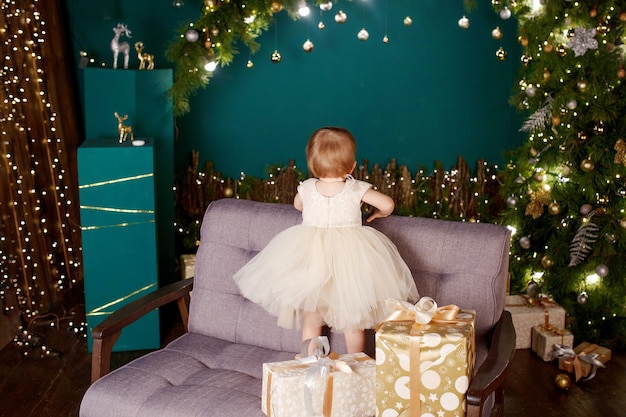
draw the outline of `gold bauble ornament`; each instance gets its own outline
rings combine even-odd
[[[214,8],[215,6],[215,0],[204,0],[204,5],[208,8]]]
[[[522,36],[518,38],[520,44],[524,47],[528,46],[529,41],[527,37],[523,36]]]
[[[626,229],[626,218],[619,220],[620,227],[623,227],[621,228]]]
[[[389,39],[387,35],[384,35],[383,40],[382,39],[383,43],[387,44],[389,41]]]
[[[546,177],[546,175],[545,173],[540,171],[541,172],[536,172],[533,176],[533,177],[535,181],[540,183],[545,181]]]
[[[232,188],[230,187],[225,187],[223,191],[223,195],[228,198],[232,197],[234,193]]]
[[[532,57],[528,55],[523,54],[520,59],[522,65],[527,66],[530,62],[532,59]]]
[[[502,61],[506,59],[507,55],[507,53],[501,46],[495,53],[496,56],[498,60]]]
[[[220,32],[219,28],[215,27],[214,26],[211,30],[211,34],[214,36],[218,36]]]
[[[204,45],[206,49],[210,49],[212,47],[212,43],[210,39],[207,39],[204,44]]]
[[[602,21],[600,21],[596,29],[597,33],[602,34],[607,34],[610,30],[610,28],[606,22]]]
[[[550,81],[551,76],[551,72],[546,68],[545,67],[543,74],[543,79],[544,83],[546,83]]]
[[[626,75],[626,70],[624,70],[621,66],[617,71],[617,77],[621,79],[625,77]]]
[[[278,13],[283,10],[283,5],[279,1],[275,1],[271,3],[271,11],[274,13]]]
[[[563,57],[567,54],[567,49],[565,45],[563,44],[559,44],[557,47],[556,52],[558,56]]]
[[[588,138],[586,133],[581,131],[582,132],[578,132],[577,136],[579,141],[583,143],[588,139],[586,138]]]
[[[347,15],[341,9],[335,16],[334,18],[337,23],[341,24],[345,23],[347,19]]]
[[[602,206],[600,206],[596,208],[596,215],[600,216],[604,216],[602,215],[606,214],[606,207]]]
[[[595,165],[593,161],[589,159],[585,159],[581,162],[580,166],[581,168],[584,172],[588,172],[592,171],[595,167]]]
[[[255,65],[254,64],[252,60],[248,60],[246,66],[247,68],[251,68]]]
[[[604,122],[600,121],[598,125],[595,125],[593,129],[595,134],[599,136],[604,135],[605,133],[605,126]]]
[[[314,46],[313,42],[309,39],[307,39],[302,46],[304,51],[308,53],[314,50]]]
[[[411,17],[410,16],[406,16],[403,21],[404,25],[407,26],[411,26],[413,22]]]
[[[325,26],[324,22],[320,21],[318,24],[318,29],[322,30],[326,27]]]
[[[548,43],[546,44],[545,44],[543,48],[544,52],[548,53],[552,52],[553,48],[553,45]]]
[[[559,203],[555,201],[551,203],[550,203],[548,207],[548,212],[553,215],[556,215],[560,213],[561,209],[561,207]]]
[[[280,62],[282,58],[280,54],[276,49],[272,54],[271,57],[271,61],[274,63],[278,63]]]
[[[558,115],[554,115],[552,118],[552,125],[554,126],[558,126],[561,122],[560,117]]]
[[[583,92],[587,89],[588,83],[587,85],[587,81],[583,80],[579,80],[577,83],[577,88],[582,92]]]
[[[618,16],[619,20],[623,22],[626,22],[626,12],[621,12]]]
[[[554,265],[554,261],[547,255],[546,255],[542,257],[541,262],[542,266],[547,269],[552,267]]]
[[[595,6],[594,7],[589,13],[589,15],[592,19],[593,18],[597,17],[597,10]]]
[[[555,377],[555,383],[557,387],[558,388],[562,390],[568,390],[571,385],[571,378],[566,374],[561,374],[563,373],[559,374]]]

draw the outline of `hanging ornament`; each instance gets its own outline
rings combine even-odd
[[[623,227],[621,228],[626,229],[626,218],[619,220],[620,227]]]
[[[620,67],[617,71],[617,77],[621,79],[625,77],[626,75],[626,71],[621,65]]]
[[[589,15],[592,18],[596,18],[597,16],[597,8],[596,6],[592,6],[594,7],[590,10]]]
[[[616,152],[614,159],[614,163],[619,164],[623,164],[626,168],[626,142],[622,137],[615,142],[614,149]]]
[[[555,384],[559,389],[563,390],[567,390],[570,388],[571,384],[571,379],[568,374],[560,373],[555,378]]]
[[[531,298],[534,298],[538,296],[540,292],[540,287],[538,283],[533,280],[532,280],[527,284],[526,291],[527,295]]]
[[[210,49],[212,47],[212,43],[210,39],[208,37],[204,44],[204,46],[206,49]]]
[[[228,198],[232,197],[234,193],[232,188],[230,187],[225,187],[223,191],[223,195]]]
[[[567,49],[564,44],[559,44],[558,46],[557,44],[556,52],[558,56],[563,57],[567,55]]]
[[[553,126],[557,126],[561,123],[560,118],[558,115],[554,115],[552,118],[552,124]]]
[[[529,66],[528,65],[532,59],[531,56],[523,54],[520,58],[522,65],[527,66]]]
[[[282,58],[280,54],[276,49],[271,55],[271,61],[274,63],[280,63]]]
[[[596,266],[595,271],[598,276],[602,278],[606,277],[608,275],[609,271],[609,269],[607,265],[603,264],[600,264]]]
[[[568,101],[567,106],[568,109],[573,110],[577,108],[577,101],[574,99]]]
[[[515,196],[509,196],[506,201],[507,205],[509,208],[513,208],[517,206],[518,200],[519,199]]]
[[[549,53],[554,49],[553,45],[549,43],[546,43],[543,48],[544,52]]]
[[[389,39],[387,35],[384,35],[383,40],[382,39],[383,43],[387,44],[389,41]]]
[[[591,221],[585,221],[578,229],[570,244],[570,261],[568,265],[569,267],[576,266],[582,263],[592,249],[592,245],[596,242],[598,236],[597,234],[599,227]],[[592,217],[591,214],[588,218]]]
[[[530,215],[535,219],[539,218],[543,214],[544,206],[549,203],[550,199],[549,192],[539,187],[536,191],[530,191],[530,202],[526,207],[525,214]]]
[[[341,24],[345,23],[347,19],[347,15],[341,9],[335,16],[334,18],[337,23]]]
[[[212,8],[211,9],[215,7],[215,0],[204,0],[204,3],[205,7],[210,8]]]
[[[548,207],[548,212],[553,215],[556,215],[560,213],[561,209],[561,207],[559,203],[555,201],[551,203],[550,203]]]
[[[252,60],[249,59],[247,62],[246,67],[249,68],[253,68],[254,64]]]
[[[501,2],[499,1],[501,0],[492,0],[492,6],[499,6]]]
[[[404,25],[407,26],[411,26],[413,22],[411,17],[410,16],[406,16],[403,21]]]
[[[610,26],[604,21],[600,21],[598,24],[598,26],[596,28],[596,32],[602,35],[606,35],[610,30]]]
[[[526,47],[527,47],[529,42],[528,37],[524,36],[520,36],[519,38],[518,36],[518,40],[521,46]]]
[[[536,182],[541,183],[545,181],[546,177],[546,176],[545,172],[541,171],[534,173],[533,177]]]
[[[325,27],[325,25],[321,20],[318,24],[318,29],[323,30]]]
[[[503,61],[505,60],[507,56],[507,52],[501,47],[495,52],[495,56],[496,56],[498,60]]]
[[[577,83],[577,88],[580,90],[578,91],[584,92],[587,88],[588,85],[586,80],[579,80]]]
[[[531,84],[526,88],[525,93],[528,97],[535,97],[537,90],[535,86]]]
[[[586,292],[584,291],[577,296],[577,302],[582,305],[583,305],[587,302],[588,298],[588,296]]]
[[[196,42],[199,38],[199,34],[196,30],[192,29],[190,29],[186,31],[185,35],[185,39],[189,42]]]
[[[463,17],[458,20],[458,26],[463,29],[468,29],[470,25],[470,21],[469,20],[466,16],[461,16]]]
[[[501,19],[506,20],[508,20],[511,16],[511,12],[509,8],[505,6],[505,7],[501,9],[499,14]]]
[[[321,3],[319,6],[322,11],[329,11],[331,10],[333,6],[333,2],[332,1],[328,1],[324,3]]]
[[[580,166],[581,168],[584,172],[588,172],[592,171],[595,167],[595,165],[593,161],[589,159],[585,159],[581,162]]]
[[[583,143],[588,139],[587,134],[584,132],[581,131],[577,133],[577,137],[580,142]]]
[[[620,21],[625,22],[626,22],[626,12],[622,12],[620,13],[619,13],[618,17]]]
[[[596,124],[593,129],[595,134],[598,136],[601,136],[605,134],[605,126],[603,121],[600,121],[597,126]]]
[[[589,49],[594,50],[598,48],[598,43],[595,38],[596,32],[595,28],[590,29],[586,29],[582,27],[578,27],[574,30],[574,34],[571,38],[568,43],[569,48],[573,50],[576,57],[584,55]]]
[[[592,206],[589,204],[583,204],[580,208],[579,210],[580,214],[584,215],[585,216],[589,214],[592,210]]]
[[[358,32],[357,37],[358,39],[362,41],[367,41],[369,37],[369,34],[365,28],[363,28]]]
[[[544,83],[548,83],[550,81],[551,77],[551,72],[546,68],[544,68],[543,77],[543,81]]]
[[[219,28],[215,27],[214,26],[211,30],[211,34],[214,36],[218,36],[220,32]]]
[[[282,11],[283,7],[282,3],[278,1],[275,1],[271,3],[271,11],[274,13],[278,13]]]
[[[554,261],[547,255],[546,255],[542,257],[541,262],[542,266],[547,269],[551,268],[554,264]]]
[[[314,46],[313,42],[309,39],[307,39],[302,46],[304,51],[308,53],[314,50]]]
[[[519,239],[519,245],[524,249],[529,249],[531,245],[531,241],[529,237],[525,236],[524,236]]]
[[[176,8],[180,8],[185,5],[183,0],[173,0],[172,5]]]
[[[492,30],[491,35],[493,39],[498,40],[502,39],[503,35],[502,31],[498,25],[497,27]]]

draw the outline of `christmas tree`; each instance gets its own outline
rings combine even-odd
[[[557,1],[553,0],[513,1],[492,0],[493,7],[498,13],[507,7],[518,20],[518,39],[522,47],[521,68],[510,102],[526,115],[521,130],[527,134],[527,142],[510,152],[509,163],[502,173],[502,193],[508,204],[501,221],[513,229],[510,270],[512,293],[538,294],[561,304],[572,318],[571,328],[578,342],[585,340],[615,347],[626,345],[626,141],[626,91],[624,83],[626,72],[623,67],[626,18],[626,1]]]

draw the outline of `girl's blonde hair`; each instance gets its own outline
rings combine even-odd
[[[356,156],[356,142],[353,136],[347,129],[339,127],[324,127],[315,131],[311,136],[306,147],[306,154],[307,164],[310,174],[315,177],[330,177],[335,176],[340,177],[351,173]]]

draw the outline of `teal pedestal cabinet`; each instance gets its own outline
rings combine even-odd
[[[115,310],[150,291],[158,289],[154,161],[154,149],[150,139],[142,139],[146,141],[145,146],[133,146],[129,141],[119,145],[117,138],[85,141],[78,150],[80,212],[82,236],[85,301],[88,328],[88,350],[92,349],[91,330]],[[124,330],[113,350],[119,351],[152,349],[160,347],[159,311],[153,311]]]
[[[90,329],[115,309],[148,291],[177,280],[174,241],[174,120],[171,100],[167,94],[173,83],[173,70],[167,69],[146,71],[98,68],[86,68],[79,71],[79,87],[84,120],[85,139],[79,149],[79,172],[81,216],[83,243],[85,297],[88,324]],[[123,332],[114,349],[118,351],[159,348],[159,313],[154,311],[143,322],[139,322]],[[128,117],[123,124],[131,127],[135,138],[149,138],[143,147],[133,146],[129,141],[119,144],[118,121],[113,113]]]

